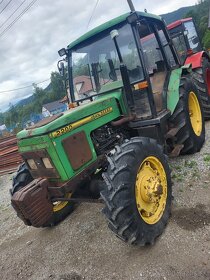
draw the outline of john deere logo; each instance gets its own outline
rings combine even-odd
[[[74,123],[68,125],[56,131],[51,133],[51,137],[55,138],[60,136],[77,128],[83,125],[93,121],[102,117],[112,112],[113,110],[112,106],[107,108],[101,111],[87,117]]]

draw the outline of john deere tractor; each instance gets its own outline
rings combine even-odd
[[[206,120],[210,119],[210,58],[207,51],[203,50],[201,44],[197,30],[196,26],[192,18],[185,18],[187,19],[182,19],[174,22],[168,25],[167,27],[170,34],[173,42],[178,54],[182,66],[183,65],[192,64],[192,74],[193,82],[195,83],[199,93],[203,107],[204,117]]]
[[[205,139],[205,132],[202,107],[197,90],[192,81],[190,65],[180,67],[176,53],[164,23],[159,16],[135,11],[129,0],[131,11],[95,28],[58,52],[64,58],[59,63],[59,70],[66,78],[67,89],[70,109],[64,113],[50,117],[31,127],[17,134],[19,150],[25,162],[19,169],[13,183],[12,193],[12,204],[18,215],[26,225],[37,227],[53,226],[64,219],[73,209],[75,203],[82,201],[93,202],[103,200],[105,204],[103,211],[107,219],[109,228],[121,239],[132,244],[144,245],[154,243],[155,238],[162,233],[169,219],[172,199],[170,171],[165,153],[173,155],[194,153],[200,151]],[[67,62],[67,72],[65,67],[63,62]]]

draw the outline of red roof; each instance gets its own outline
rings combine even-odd
[[[192,20],[192,18],[186,18],[184,19],[178,20],[172,23],[167,26],[167,29],[170,30],[180,25],[184,22]]]
[[[58,102],[63,103],[69,102],[68,101],[68,99],[66,95]]]
[[[79,76],[75,77],[73,81],[74,81],[74,85],[76,86],[78,84],[82,84],[82,85],[78,93],[81,94],[87,93],[93,90],[91,81],[90,77],[82,75],[83,76]]]

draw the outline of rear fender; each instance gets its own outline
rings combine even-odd
[[[179,88],[180,84],[181,76],[191,72],[192,70],[191,64],[186,64],[188,65],[185,65],[180,68],[179,68],[172,70],[169,82],[167,93],[167,109],[170,110],[170,111],[172,115],[179,101]]]
[[[210,61],[210,59],[208,55],[205,51],[201,51],[201,52],[196,53],[188,57],[187,58],[185,62],[185,66],[186,64],[190,64],[192,65],[192,69],[193,69],[197,68],[202,67],[202,58],[205,57]]]

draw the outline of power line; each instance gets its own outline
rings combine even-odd
[[[92,13],[88,22],[86,30],[88,29],[91,21],[96,9],[98,4],[100,0],[97,0],[92,12]]]
[[[0,25],[0,28],[2,28],[9,19],[16,13],[19,9],[27,0],[24,0],[15,10],[3,23],[3,24]]]
[[[16,91],[24,89],[31,87],[33,87],[33,84],[37,85],[45,82],[51,80],[49,79],[51,78],[47,79],[37,83],[34,83],[31,85],[26,86],[14,89],[7,90],[3,91],[0,91],[0,93],[4,93]]]
[[[31,3],[18,15],[11,24],[4,29],[0,34],[0,38],[1,37],[9,30],[10,30],[13,25],[27,12],[35,3],[36,1],[37,3],[37,0],[33,0],[32,2],[31,0]]]
[[[10,0],[1,11],[0,14],[4,11],[7,7],[13,0]],[[2,0],[1,4],[3,2]]]

